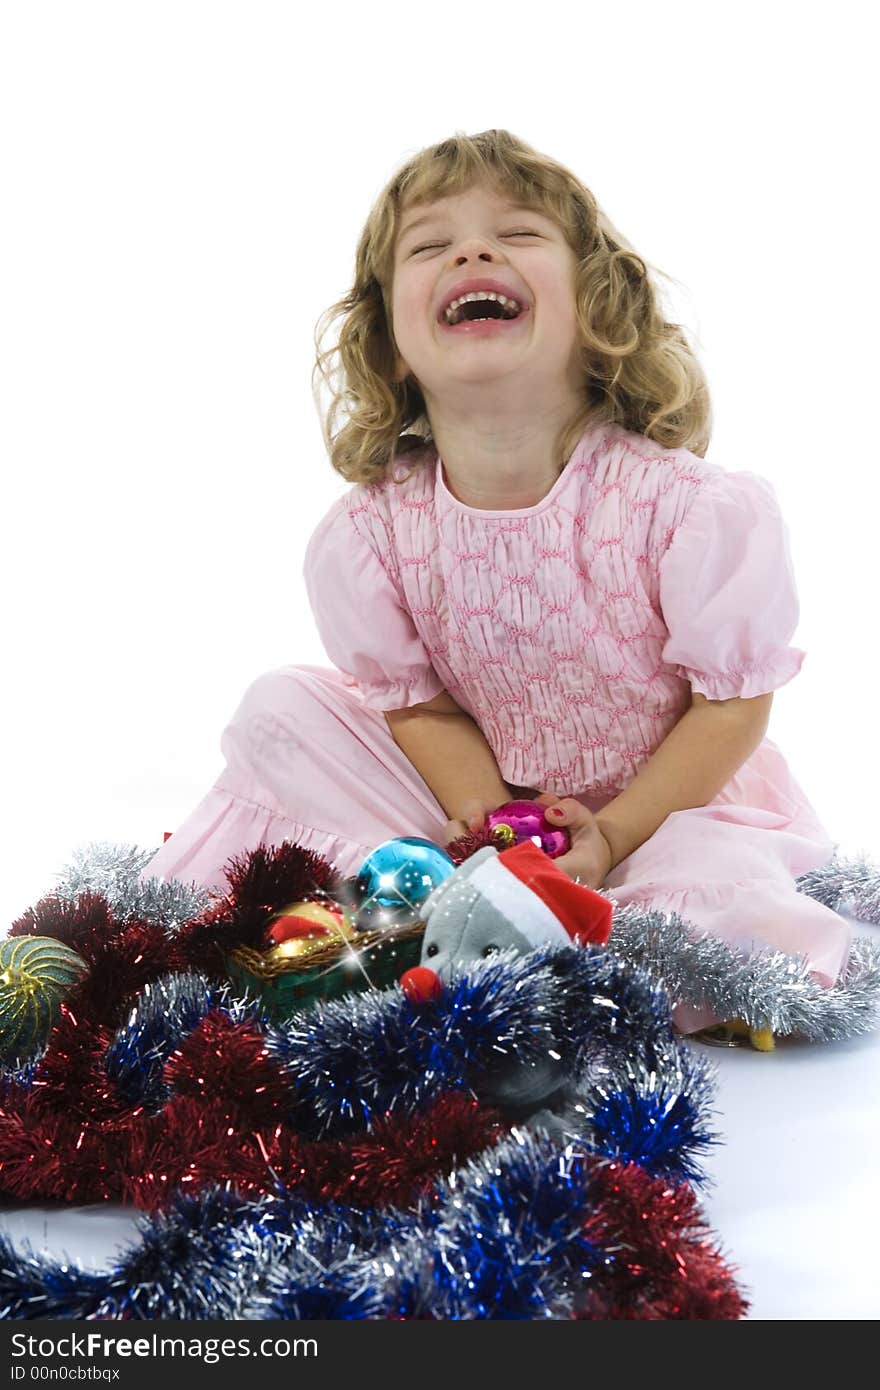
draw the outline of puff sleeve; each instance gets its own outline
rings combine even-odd
[[[308,598],[321,640],[331,661],[359,689],[368,708],[380,711],[406,707],[434,698],[444,687],[432,665],[409,612],[403,606],[386,571],[374,551],[360,535],[348,513],[347,494],[337,500],[317,526],[306,547],[303,569]]]
[[[703,485],[676,531],[660,563],[659,602],[668,633],[661,658],[709,700],[748,698],[771,692],[798,674],[806,653],[788,644],[798,624],[799,608],[786,528],[772,484],[756,474],[738,471],[713,478]]]

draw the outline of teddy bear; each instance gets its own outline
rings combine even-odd
[[[612,904],[600,894],[575,882],[529,839],[503,851],[487,845],[461,863],[455,871],[432,891],[420,908],[425,927],[418,967],[406,972],[400,983],[412,997],[428,997],[448,983],[452,971],[507,949],[520,956],[547,942],[605,945],[611,932]],[[509,1119],[553,1130],[559,1127],[558,1111],[571,1100],[570,1081],[561,1060],[549,1054],[532,1065],[504,1057],[481,1078],[477,1097],[502,1109]]]

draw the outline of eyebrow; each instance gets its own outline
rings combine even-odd
[[[400,229],[399,237],[400,241],[409,233],[425,223],[442,216],[442,212],[434,211],[415,219]],[[538,216],[547,216],[533,204],[521,202],[507,205],[502,215],[515,211],[528,211]]]

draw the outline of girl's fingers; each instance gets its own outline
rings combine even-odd
[[[448,843],[452,840],[456,839],[467,833],[467,828],[462,821],[455,821],[449,820],[444,828],[444,844]]]
[[[545,809],[545,817],[552,823],[560,823],[573,822],[579,826],[590,825],[592,818],[592,813],[578,801],[574,798],[567,798]]]

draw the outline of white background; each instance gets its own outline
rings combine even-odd
[[[770,730],[842,850],[880,853],[875,730],[878,459],[874,54],[863,4],[637,4],[377,5],[86,1],[4,6],[0,23],[0,244],[0,456],[3,480],[2,591],[6,609],[2,908],[5,924],[50,888],[73,848],[96,838],[158,846],[222,770],[218,737],[247,684],[261,671],[287,662],[325,663],[300,572],[310,531],[346,485],[328,465],[310,388],[316,320],[351,285],[356,241],[375,196],[406,157],[454,132],[504,127],[576,171],[635,249],[679,284],[660,283],[672,318],[687,325],[708,375],[716,419],[708,460],[770,478],[787,518],[803,616],[794,642],[809,653],[800,676],[776,695]],[[781,1281],[765,1272],[763,1317],[872,1316],[857,1268],[848,1305],[832,1268],[838,1312],[824,1313],[822,1281],[773,1306]],[[830,1096],[847,1087],[847,1048],[824,1052],[819,1068],[841,1058]],[[755,1096],[781,1059],[755,1058]],[[752,1152],[767,1163],[766,1134]]]

